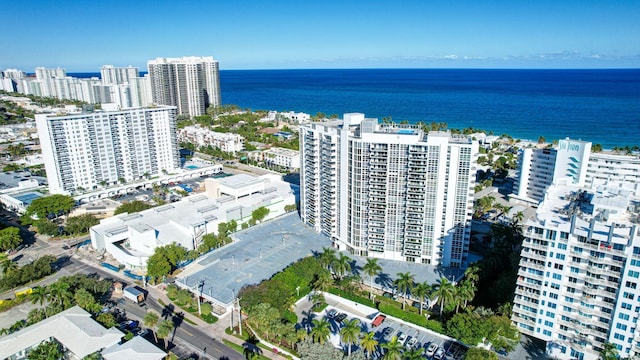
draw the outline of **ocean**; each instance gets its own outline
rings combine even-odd
[[[391,117],[394,121],[425,122],[446,122],[450,128],[472,127],[492,131],[496,134],[508,134],[516,138],[537,140],[540,135],[548,141],[569,137],[599,143],[605,148],[640,145],[640,69],[572,70],[514,70],[458,69],[315,69],[311,70],[221,70],[220,75],[223,104],[232,104],[255,110],[270,110],[333,114],[341,115],[347,112],[360,112],[375,118]]]

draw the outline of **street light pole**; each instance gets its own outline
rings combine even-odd
[[[202,315],[201,308],[201,303],[202,289],[204,285],[204,279],[201,279],[199,283],[199,291],[200,292],[196,293],[198,302],[198,312],[200,316]]]
[[[239,325],[239,333],[241,337],[242,335],[242,321],[241,312],[240,301],[239,303],[240,299],[241,298],[237,298],[238,313]]]

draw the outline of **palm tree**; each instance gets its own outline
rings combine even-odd
[[[440,315],[442,318],[445,304],[453,300],[456,291],[455,287],[452,283],[448,281],[446,277],[441,277],[438,284],[435,285],[434,294],[438,299],[439,304],[440,302]]]
[[[323,247],[323,252],[319,255],[318,260],[322,266],[329,270],[331,266],[334,262],[336,258],[336,252],[333,248]]]
[[[69,290],[70,285],[67,283],[59,280],[55,283],[50,285],[49,288],[50,297],[52,301],[60,305],[64,308],[64,305],[69,301],[71,294]]]
[[[476,285],[479,280],[480,267],[474,263],[473,263],[465,270],[464,275],[465,279],[469,280],[472,284]]]
[[[521,223],[524,219],[524,213],[521,211],[517,211],[512,217],[512,227],[514,227],[519,223]]]
[[[324,270],[323,271],[317,274],[316,273],[316,278],[313,284],[313,288],[317,291],[327,291],[331,286],[333,281],[331,276],[328,271]]]
[[[361,331],[360,327],[360,323],[358,319],[352,319],[347,321],[344,325],[340,331],[340,337],[342,342],[347,345],[348,357],[350,357],[352,345],[357,343]]]
[[[1,262],[2,272],[3,276],[5,276],[10,273],[16,270],[18,267],[17,263],[16,263],[11,259],[10,259],[5,255],[4,259],[0,260]]]
[[[38,287],[33,288],[31,293],[29,295],[30,300],[32,304],[34,304],[38,303],[42,306],[49,300],[50,296],[48,288],[46,287],[36,286]]]
[[[618,352],[615,344],[608,342],[606,343],[605,343],[602,350],[601,350],[599,354],[599,358],[603,360],[613,360],[618,359]]]
[[[503,205],[503,204],[498,203],[494,205],[495,209],[499,211],[499,215],[506,214],[511,210],[511,207],[507,205]]]
[[[458,302],[456,308],[456,313],[458,312],[458,308],[460,304],[459,302],[463,302],[463,308],[467,308],[467,303],[473,299],[475,295],[476,287],[470,280],[466,279],[457,286],[456,295]]]
[[[400,360],[402,353],[404,349],[403,345],[398,340],[396,336],[393,336],[391,341],[382,344],[381,347],[382,349],[387,350],[382,358],[386,360]]]
[[[144,316],[143,321],[144,325],[148,328],[152,329],[158,324],[159,318],[158,314],[154,312],[150,311],[148,311]],[[157,342],[157,338],[155,332],[153,332],[155,341]]]
[[[379,343],[375,338],[375,332],[369,332],[364,334],[364,335],[360,340],[360,345],[362,348],[366,353],[368,358],[372,358],[377,346]]]
[[[370,299],[372,295],[373,280],[373,277],[380,273],[382,271],[382,267],[378,264],[378,259],[372,258],[368,258],[366,259],[366,263],[362,268],[363,272],[368,276],[369,276],[370,284]]]
[[[405,360],[421,360],[423,359],[424,349],[423,347],[419,347],[417,348],[413,348],[404,352],[402,355],[402,359]]]
[[[404,273],[397,273],[397,278],[394,282],[397,288],[399,294],[403,297],[402,308],[404,310],[407,297],[411,292],[414,284],[414,280],[415,276],[409,272]]]
[[[419,313],[422,314],[423,306],[425,297],[429,296],[433,290],[432,286],[426,282],[422,282],[424,283],[419,283],[415,285],[412,292],[413,292],[414,296],[415,296],[419,299],[420,305]]]
[[[333,262],[332,267],[336,276],[339,280],[345,275],[351,272],[351,258],[343,254],[339,254],[339,257]]]
[[[167,319],[159,323],[157,331],[157,337],[161,339],[164,339],[165,345],[165,349],[168,348],[168,344],[167,340],[169,336],[169,334],[173,331],[174,327],[173,322]]]
[[[331,332],[331,326],[329,322],[325,319],[317,320],[319,319],[313,319],[312,322],[313,326],[310,332],[313,341],[318,343],[323,344],[329,336]]]
[[[28,313],[27,322],[29,325],[37,323],[46,318],[46,313],[44,309],[34,308]]]

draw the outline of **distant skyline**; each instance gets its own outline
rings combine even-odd
[[[101,2],[70,0],[57,1],[28,0],[2,3],[4,39],[0,56],[0,69],[15,68],[32,73],[36,67],[63,67],[69,72],[98,72],[101,65],[136,66],[146,72],[146,61],[157,57],[212,56],[219,61],[221,70],[252,69],[353,68],[640,68],[640,1],[636,0],[483,1],[431,1],[427,0],[385,1],[374,0],[362,1],[329,0],[321,1],[280,0],[210,1],[105,1]]]

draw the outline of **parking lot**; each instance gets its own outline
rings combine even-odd
[[[374,309],[329,295],[326,300],[330,304],[322,313],[312,314],[316,319],[326,318],[331,326],[331,332],[330,341],[337,347],[341,347],[339,332],[345,322],[351,319],[359,319],[362,333],[373,331],[379,343],[385,343],[391,340],[394,336],[408,348],[417,348],[422,347],[425,351],[424,359],[437,359],[458,360],[463,358],[467,350],[465,346],[446,336],[403,321],[389,316],[377,327],[372,327],[372,322],[379,313]],[[430,357],[426,355],[428,347],[433,344],[438,348],[431,347]],[[438,358],[432,355],[444,353],[443,357]],[[352,351],[356,349],[355,345]]]

